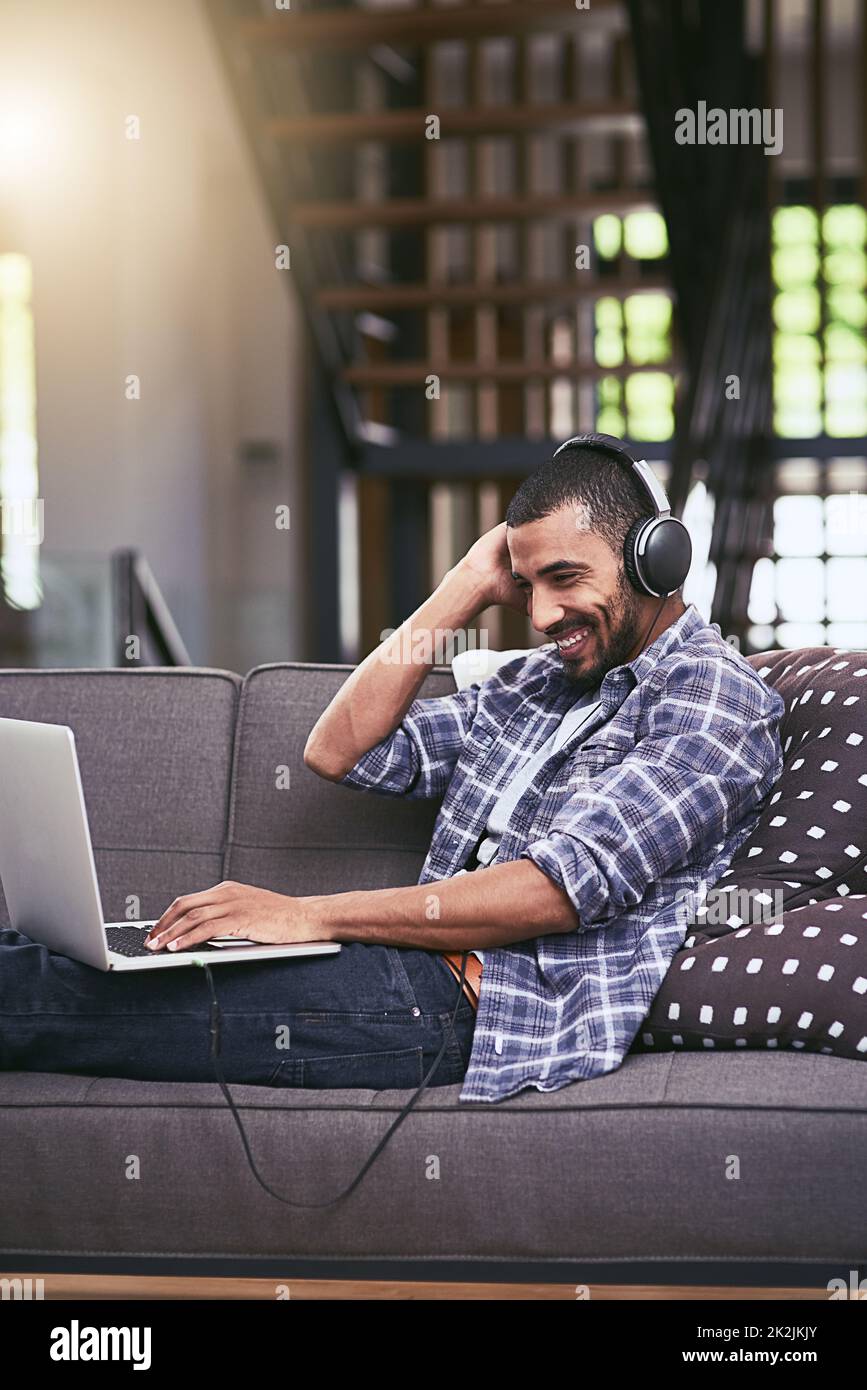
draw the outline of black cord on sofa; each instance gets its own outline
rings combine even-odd
[[[219,1063],[220,1025],[220,1012],[210,967],[205,961],[195,961],[204,969],[211,996],[210,1030],[211,1044],[211,1055],[216,1077],[238,1127],[249,1166],[259,1184],[271,1196],[287,1205],[304,1208],[320,1208],[332,1205],[353,1191],[425,1090],[444,1055],[448,1042],[448,1035],[444,1037],[442,1046],[429,1071],[416,1091],[349,1185],[331,1199],[315,1202],[300,1202],[286,1198],[277,1193],[264,1181],[255,1165],[244,1129],[228,1088]],[[450,1024],[454,1027],[463,994],[468,951],[462,952],[458,997]],[[646,631],[640,650],[646,645],[647,639],[665,604],[668,595],[664,595],[655,615]]]
[[[384,1135],[349,1185],[334,1197],[323,1201],[301,1202],[284,1197],[273,1190],[260,1174],[253,1159],[247,1137],[228,1087],[219,1061],[220,1041],[220,1010],[209,963],[202,961],[195,962],[204,969],[211,996],[210,1025],[210,1039],[211,1057],[218,1083],[229,1106],[239,1131],[249,1166],[260,1186],[271,1196],[287,1205],[304,1208],[318,1208],[331,1206],[353,1191],[425,1090],[445,1053],[449,1039],[446,1033],[442,1046],[429,1071],[410,1100]],[[458,998],[450,1025],[455,1026],[459,1006],[464,996],[463,990],[467,960],[469,952],[462,952]]]

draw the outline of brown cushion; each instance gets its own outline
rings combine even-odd
[[[724,940],[696,931],[675,958],[629,1051],[634,1052],[746,1047],[792,1048],[856,1059],[867,1058],[867,894],[853,894],[788,910],[774,925],[751,925],[725,931]]]
[[[781,692],[787,706],[779,728],[784,757],[784,769],[756,826],[716,885],[716,893],[760,894],[782,895],[773,899],[784,910],[838,896],[867,891],[867,652],[813,648],[759,653],[748,658],[763,678]],[[740,926],[743,912],[732,914],[728,926]]]

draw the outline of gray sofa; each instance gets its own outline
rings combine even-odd
[[[459,1086],[428,1089],[354,1193],[334,1208],[293,1210],[268,1197],[250,1173],[235,1124],[217,1084],[154,1083],[68,1074],[0,1073],[0,1265],[4,1269],[370,1277],[814,1284],[867,1262],[867,1067],[863,1061],[789,1051],[634,1054],[616,1072],[545,1095],[531,1090],[495,1106],[458,1104]],[[344,789],[317,778],[301,761],[306,734],[351,668],[290,664],[259,667],[244,678],[215,669],[0,671],[0,715],[70,724],[75,732],[106,917],[122,918],[129,893],[139,896],[141,918],[157,917],[173,897],[230,877],[294,894],[415,883],[428,845],[436,807]],[[345,1187],[408,1098],[409,1092],[289,1090],[237,1085],[233,1090],[260,1172],[278,1191],[311,1201]],[[789,719],[820,661],[830,671],[837,653],[820,649],[750,658],[785,694]],[[864,793],[840,843],[867,839],[867,777]],[[142,1160],[142,1179],[129,1184],[117,1160],[117,1138]],[[454,688],[450,670],[436,669],[421,694],[442,694]],[[783,791],[792,759],[810,740],[787,736]],[[276,789],[275,768],[290,767],[291,791]],[[426,1180],[426,1157],[440,1159],[440,1180]],[[864,863],[843,864],[865,892]],[[740,1181],[725,1180],[730,1155],[740,1158]],[[820,725],[833,725],[836,709],[825,704]],[[867,652],[849,658],[867,669]]]

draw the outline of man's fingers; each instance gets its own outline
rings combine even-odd
[[[191,907],[174,924],[160,930],[154,929],[154,934],[147,943],[155,949],[169,947],[171,943],[179,943],[184,946],[201,943],[215,934],[215,925],[229,915],[225,910],[216,910],[214,906]]]
[[[220,884],[208,889],[179,897],[174,900],[146,935],[145,940],[148,941],[164,932],[192,910],[222,901],[222,889],[224,885]]]
[[[151,939],[173,925],[185,913],[198,903],[201,894],[191,894],[176,898],[165,911],[151,929],[146,938]]]

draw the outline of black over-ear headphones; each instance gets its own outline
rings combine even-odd
[[[667,597],[681,586],[688,574],[692,556],[691,539],[685,525],[672,514],[666,493],[646,461],[635,459],[620,441],[603,433],[590,433],[570,438],[554,452],[554,459],[566,448],[581,447],[606,452],[628,463],[640,480],[653,508],[653,515],[638,518],[624,539],[623,562],[627,577],[638,592],[657,597]]]

